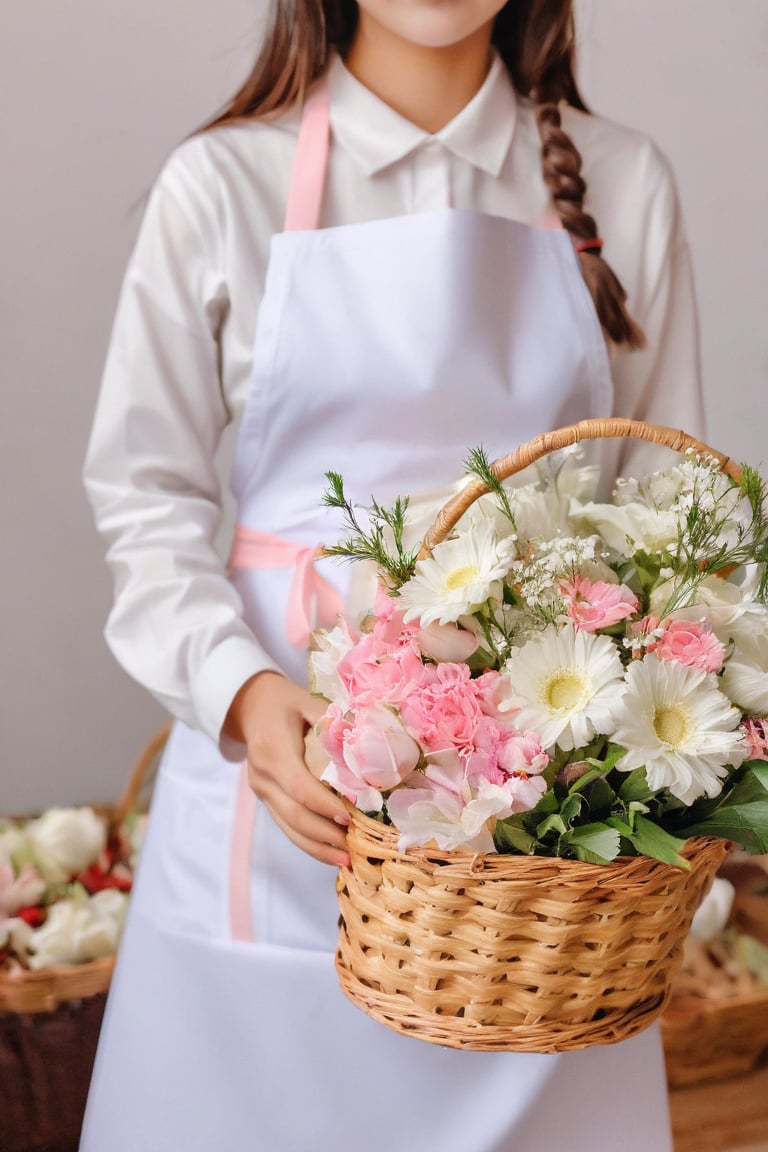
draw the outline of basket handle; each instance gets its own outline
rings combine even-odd
[[[131,810],[137,806],[139,796],[143,786],[148,782],[157,769],[160,757],[169,737],[174,721],[167,721],[150,739],[139,755],[132,769],[120,799],[115,807],[112,818],[112,825],[115,829],[122,824]]]
[[[604,438],[628,438],[652,442],[679,452],[692,448],[699,452],[713,456],[720,464],[722,471],[738,482],[741,476],[741,466],[730,458],[683,431],[642,421],[616,417],[589,419],[540,435],[493,462],[491,467],[500,480],[506,479],[553,452],[581,441]],[[424,538],[418,559],[430,557],[433,548],[444,540],[471,505],[490,490],[477,478],[467,484],[443,506]]]

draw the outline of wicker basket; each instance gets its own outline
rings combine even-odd
[[[768,986],[749,980],[745,972],[739,981],[733,972],[720,983],[708,979],[706,969],[698,974],[693,985],[684,970],[673,986],[672,998],[661,1019],[668,1079],[671,1087],[685,1087],[710,1080],[721,1080],[749,1072],[768,1057]],[[768,857],[748,857],[737,851],[723,866],[721,874],[736,884],[736,891],[729,924],[739,932],[768,946]],[[731,979],[734,993],[728,995]]]
[[[604,866],[554,858],[445,852],[428,849],[397,850],[398,833],[353,809],[347,842],[351,865],[339,871],[340,934],[335,963],[343,991],[362,1011],[404,1034],[457,1049],[559,1052],[620,1041],[645,1029],[664,1009],[694,913],[727,852],[727,844],[712,838],[693,839],[685,849],[692,866],[687,872],[646,857],[620,859]],[[535,439],[493,464],[498,477],[504,480],[553,451],[585,439],[628,437],[655,442],[679,452],[691,447],[715,457],[730,476],[739,479],[739,466],[683,432],[627,420],[589,420]],[[444,539],[471,504],[488,490],[475,480],[444,506],[423,542],[422,557]]]
[[[114,956],[70,967],[63,965],[32,972],[19,966],[0,966],[0,1146],[4,1152],[76,1152],[100,1026],[114,964]],[[138,758],[118,805],[106,812],[113,827],[118,827],[129,812],[145,804],[168,732],[166,727],[153,738]]]
[[[718,1001],[707,1001],[699,997],[677,1000],[663,1013],[661,1022],[668,1082],[672,1088],[685,1087],[708,1080],[721,1080],[749,1072],[768,1055],[768,988],[751,994]]]

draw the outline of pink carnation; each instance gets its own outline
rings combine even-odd
[[[393,647],[381,639],[375,628],[373,633],[366,635],[343,657],[338,666],[338,674],[348,693],[350,707],[354,708],[382,703],[397,705],[419,685],[433,677],[434,670],[424,665],[416,646],[407,636],[398,646]]]
[[[472,745],[482,714],[468,667],[464,664],[442,663],[433,668],[434,678],[414,685],[412,690],[401,703],[401,714],[404,723],[427,751],[437,751],[450,748],[469,749]]]
[[[655,646],[655,653],[658,659],[675,661],[685,666],[697,668],[709,673],[718,671],[722,668],[725,652],[725,647],[712,631],[708,623],[704,621],[673,620],[665,622],[663,631]]]
[[[466,761],[468,782],[474,786],[482,778],[494,784],[503,785],[512,777],[525,778],[539,775],[549,763],[549,758],[542,748],[539,737],[535,733],[518,730],[490,717],[483,716],[475,737],[474,748],[468,753]],[[546,790],[545,784],[540,791]]]
[[[583,576],[577,575],[571,580],[563,581],[560,586],[560,592],[565,602],[567,614],[580,631],[593,632],[615,624],[633,613],[638,607],[638,600],[630,588],[622,584],[611,584],[600,581],[594,582]]]
[[[744,736],[744,742],[747,749],[747,760],[768,760],[768,719],[745,718],[743,726]]]

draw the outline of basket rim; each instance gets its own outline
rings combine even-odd
[[[594,417],[544,433],[522,444],[512,452],[497,458],[490,465],[497,478],[503,481],[553,452],[586,440],[628,438],[657,444],[682,453],[689,448],[714,457],[719,463],[722,471],[738,483],[742,470],[741,465],[728,456],[683,430],[649,422],[621,417]],[[442,506],[423,539],[418,559],[422,560],[430,556],[434,547],[445,539],[471,505],[490,490],[478,478],[466,484]]]
[[[765,1007],[768,1011],[768,984],[749,993],[744,993],[734,996],[725,996],[717,998],[697,997],[693,995],[671,999],[665,1010],[664,1016],[667,1023],[673,1026],[682,1021],[704,1014],[709,1015],[720,1012],[758,1006]]]
[[[596,877],[605,877],[618,870],[629,866],[640,867],[644,865],[668,869],[677,875],[682,871],[677,867],[646,855],[620,856],[605,864],[592,863],[564,857],[510,853],[488,853],[474,852],[463,849],[448,850],[426,847],[413,847],[401,852],[397,846],[397,830],[394,825],[386,825],[372,818],[345,800],[351,819],[365,836],[381,843],[381,856],[393,859],[418,861],[448,866],[467,867],[469,872],[478,874],[525,866],[530,871],[548,872],[564,867],[571,871],[577,868],[586,873],[591,870]],[[697,836],[686,839],[680,854],[688,860],[700,852],[716,845],[722,845],[724,851],[728,842],[714,836]]]
[[[77,964],[52,966],[37,970],[27,970],[20,965],[0,966],[0,1020],[4,1015],[22,1012],[31,1014],[53,1011],[60,1004],[67,1001],[86,999],[107,991],[115,964],[115,954],[99,959]]]

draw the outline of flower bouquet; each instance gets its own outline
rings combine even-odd
[[[310,663],[313,688],[329,702],[316,733],[328,761],[322,777],[350,802],[350,867],[339,871],[341,929],[337,965],[343,989],[364,1010],[402,1032],[461,1048],[559,1051],[622,1039],[646,1027],[663,1009],[693,914],[732,840],[751,851],[768,851],[768,535],[764,484],[753,468],[736,468],[685,435],[629,421],[591,421],[539,439],[493,465],[476,449],[467,462],[475,478],[443,509],[420,550],[408,543],[407,499],[386,508],[374,501],[363,526],[335,473],[325,501],[343,512],[351,532],[327,553],[375,562],[380,582],[367,616],[316,635]],[[642,481],[619,480],[612,504],[595,501],[596,471],[550,455],[553,448],[604,435],[636,435],[688,450],[673,466]],[[529,463],[546,458],[536,481],[520,488],[503,483]]]

